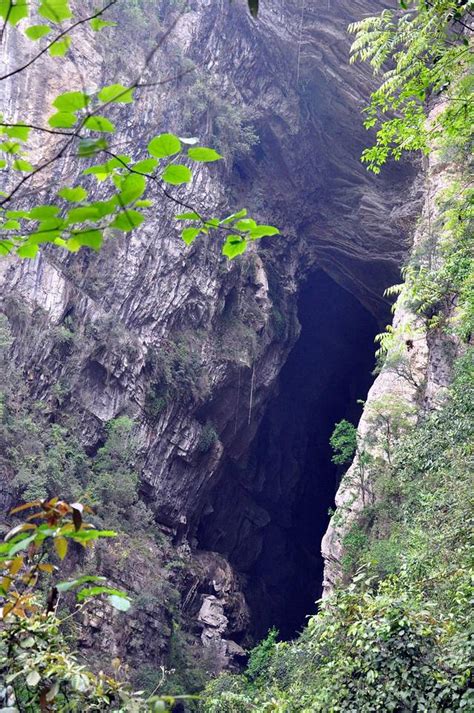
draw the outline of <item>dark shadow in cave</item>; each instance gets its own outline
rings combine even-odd
[[[364,399],[373,380],[371,373],[374,365],[374,337],[378,330],[377,321],[352,295],[321,271],[316,271],[301,290],[298,307],[301,334],[280,375],[279,392],[269,405],[246,463],[230,464],[215,494],[212,514],[201,524],[200,545],[223,552],[246,578],[246,595],[252,612],[254,637],[261,638],[271,626],[277,626],[283,639],[292,638],[304,625],[306,616],[315,611],[315,602],[321,595],[323,563],[320,551],[321,540],[328,523],[328,510],[333,504],[339,473],[331,461],[330,436],[336,422],[345,417],[356,424],[362,410],[356,399]]]

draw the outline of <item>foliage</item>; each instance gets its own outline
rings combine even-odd
[[[62,701],[63,710],[71,709],[67,700],[86,700],[91,696],[100,704],[110,703],[121,687],[103,677],[97,678],[88,673],[67,650],[59,632],[60,621],[57,616],[58,599],[64,592],[75,591],[78,602],[85,602],[92,597],[107,595],[108,603],[122,611],[129,609],[130,602],[122,592],[107,585],[103,577],[90,575],[63,582],[52,580],[59,567],[54,563],[65,559],[71,542],[86,548],[99,538],[116,536],[113,531],[96,529],[82,518],[88,508],[77,502],[70,504],[53,497],[50,501],[40,500],[27,503],[11,510],[14,515],[27,510],[34,510],[25,520],[11,529],[0,546],[0,564],[2,571],[0,590],[0,666],[6,683],[13,686],[17,700],[26,704],[44,707],[45,702]]]
[[[336,464],[343,464],[348,462],[352,459],[357,447],[357,430],[353,424],[344,419],[336,424],[330,439],[330,444],[333,450],[333,454],[332,461]]]
[[[185,224],[180,235],[188,246],[199,236],[217,230],[226,236],[221,251],[230,260],[245,251],[249,242],[280,232],[272,226],[257,224],[243,209],[223,218],[204,216],[183,197],[182,187],[190,183],[194,174],[190,166],[214,163],[223,157],[214,149],[198,145],[198,139],[181,137],[165,132],[149,138],[145,153],[135,146],[128,156],[112,140],[122,116],[122,106],[136,102],[138,91],[150,86],[141,79],[169,32],[165,33],[148,54],[144,66],[133,81],[126,86],[116,83],[94,89],[71,87],[53,100],[51,114],[44,125],[34,125],[21,118],[13,122],[0,116],[0,164],[5,180],[0,197],[0,254],[34,258],[44,244],[53,244],[75,253],[83,246],[99,251],[106,236],[134,231],[156,211],[154,193],[178,206],[181,212],[175,218]],[[3,20],[2,37],[5,32],[21,33],[18,23],[25,19],[42,22],[25,28],[24,40],[40,46],[32,58],[0,77],[0,81],[10,80],[25,71],[46,52],[56,59],[68,54],[72,41],[71,31],[87,22],[95,33],[116,24],[101,17],[118,0],[112,0],[86,18],[75,19],[68,0],[13,3],[9,0],[0,4],[0,16]],[[40,195],[40,202],[32,205],[30,186],[44,172],[50,170],[69,156],[76,158],[78,179],[71,185],[58,185],[52,194],[49,184],[34,191]],[[41,137],[52,137],[50,155],[43,159],[35,148]],[[101,184],[101,200],[89,197],[97,195],[96,183]]]
[[[363,151],[362,159],[374,173],[378,173],[382,165],[391,157],[399,159],[404,151],[422,151],[426,154],[443,139],[449,138],[451,142],[465,144],[469,139],[474,118],[472,96],[472,76],[469,72],[472,67],[470,15],[470,3],[457,0],[401,0],[401,12],[387,9],[378,15],[365,18],[349,26],[349,30],[357,35],[351,50],[351,61],[360,60],[369,62],[377,75],[381,74],[380,84],[372,94],[370,104],[366,111],[365,128],[377,127],[376,143]],[[442,93],[446,104],[427,124],[428,98]]]
[[[205,453],[209,451],[212,447],[218,440],[218,435],[212,423],[208,421],[204,426],[200,434],[198,443],[197,448],[200,453]]]

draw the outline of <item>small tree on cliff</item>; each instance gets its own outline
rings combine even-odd
[[[83,246],[98,250],[106,236],[115,232],[127,233],[139,227],[154,209],[156,196],[175,204],[183,241],[189,246],[198,236],[214,231],[223,236],[222,253],[230,259],[244,252],[249,242],[280,232],[275,227],[257,224],[243,209],[222,217],[205,215],[189,202],[182,190],[193,178],[192,165],[218,162],[222,157],[214,149],[200,145],[195,137],[181,137],[165,132],[149,138],[145,151],[136,144],[126,156],[114,138],[117,128],[114,122],[121,106],[137,102],[141,93],[152,87],[169,82],[170,78],[157,79],[153,74],[153,61],[183,14],[177,11],[168,29],[157,36],[134,80],[126,86],[116,83],[90,90],[82,83],[57,96],[52,103],[51,114],[38,125],[31,123],[21,103],[21,92],[11,90],[11,97],[19,97],[9,109],[9,116],[0,117],[0,165],[3,179],[0,197],[0,254],[34,258],[43,244],[51,244],[75,253]],[[16,34],[15,47],[32,44],[26,58],[17,62],[0,77],[0,83],[15,83],[44,55],[49,54],[53,63],[59,63],[67,56],[78,29],[92,34],[110,30],[116,23],[107,18],[108,12],[122,0],[111,0],[89,14],[75,15],[68,0],[0,0],[0,41],[8,41],[10,33]],[[55,185],[54,173],[68,159],[76,166],[71,173],[72,185]],[[96,200],[95,181],[105,184],[106,190],[100,189],[101,200]],[[249,7],[255,17],[258,11],[258,1],[249,0]],[[52,63],[51,72],[57,73],[57,67]]]

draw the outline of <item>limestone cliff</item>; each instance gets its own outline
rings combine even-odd
[[[2,297],[15,337],[11,355],[23,371],[30,397],[42,402],[48,419],[60,421],[74,414],[82,443],[91,454],[103,443],[105,423],[125,413],[133,419],[142,454],[141,492],[154,513],[157,529],[172,538],[184,523],[185,547],[192,549],[189,580],[176,583],[184,609],[192,599],[191,616],[204,640],[234,640],[234,654],[247,628],[248,612],[240,590],[244,585],[222,557],[229,557],[239,528],[249,541],[271,522],[272,515],[260,505],[237,467],[253,443],[290,351],[298,337],[297,298],[305,279],[320,280],[323,270],[382,322],[388,306],[381,293],[394,282],[405,252],[413,204],[404,206],[413,171],[405,166],[393,167],[382,179],[369,176],[358,159],[366,137],[358,115],[371,86],[362,68],[348,67],[347,23],[375,7],[367,0],[321,4],[274,0],[264,5],[257,23],[248,15],[246,3],[190,2],[147,75],[178,78],[141,93],[136,109],[124,118],[119,139],[141,145],[164,129],[198,136],[204,144],[218,141],[230,158],[221,169],[200,171],[190,199],[199,206],[247,206],[259,218],[279,226],[282,236],[256,246],[240,259],[228,264],[211,236],[196,242],[189,250],[181,243],[174,225],[172,204],[160,205],[155,218],[129,238],[110,239],[98,256],[85,250],[72,257],[47,249],[35,261],[2,260]],[[137,36],[137,44],[99,50],[91,33],[78,40],[61,76],[46,73],[50,58],[15,79],[2,96],[4,112],[12,111],[17,96],[28,96],[27,116],[44,122],[52,97],[85,75],[90,85],[130,79],[141,65],[150,39],[146,23],[158,35],[176,19],[175,3],[169,1],[147,10],[145,26],[123,9],[116,12],[124,25],[121,37]],[[219,506],[219,492],[233,493],[232,478],[238,478],[234,514],[226,502],[225,540],[203,534],[202,520]],[[141,646],[163,650],[169,637],[139,623]],[[125,578],[134,589],[145,576],[146,565],[137,561]],[[10,40],[2,51],[10,68],[23,50]],[[260,552],[257,546],[242,565],[248,579]],[[47,181],[72,177],[73,163],[65,161],[60,175],[46,176]],[[180,70],[192,63],[197,69],[180,78]],[[119,639],[104,646],[128,650]],[[220,555],[203,552],[209,540]],[[26,327],[21,310],[35,317]],[[12,473],[3,473],[6,490]],[[332,544],[330,558],[338,557]]]

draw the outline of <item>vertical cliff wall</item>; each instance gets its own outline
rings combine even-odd
[[[196,241],[190,249],[181,244],[173,220],[173,205],[159,204],[154,218],[128,238],[110,238],[98,256],[86,249],[68,258],[48,248],[35,261],[2,260],[2,297],[15,339],[10,353],[23,372],[30,398],[42,402],[48,419],[62,421],[73,415],[84,448],[93,455],[103,443],[105,423],[125,413],[133,419],[141,451],[141,493],[154,513],[157,528],[172,533],[186,522],[185,536],[192,549],[218,550],[246,577],[242,580],[251,600],[274,601],[271,591],[285,585],[269,611],[282,612],[301,565],[310,570],[299,612],[318,594],[318,540],[336,474],[330,470],[319,487],[318,478],[329,467],[326,440],[335,419],[344,415],[353,399],[364,396],[370,376],[370,346],[377,322],[384,323],[388,306],[381,293],[395,281],[406,247],[413,205],[406,201],[414,171],[397,165],[375,180],[358,161],[366,137],[358,114],[370,90],[370,80],[360,67],[349,67],[346,25],[375,7],[365,0],[322,4],[273,0],[264,5],[257,23],[248,15],[246,3],[190,2],[146,76],[177,79],[140,93],[136,109],[119,115],[120,140],[141,146],[163,129],[194,135],[228,153],[225,166],[199,172],[190,199],[200,207],[247,206],[257,217],[280,226],[281,237],[265,240],[231,264],[224,260],[212,236]],[[126,84],[141,65],[152,34],[159,36],[177,17],[173,2],[158,2],[137,15],[118,7],[119,37],[137,39],[99,50],[91,32],[78,41],[62,76],[48,73],[52,59],[46,59],[4,89],[4,105],[12,112],[18,96],[28,95],[27,115],[43,122],[53,97],[84,75],[91,86],[118,80]],[[313,360],[298,363],[298,351],[293,352],[294,368],[306,370],[311,394],[286,433],[291,389],[281,372],[299,335],[303,324],[300,346]],[[205,612],[201,624],[225,636],[226,624]],[[9,38],[3,55],[12,67],[21,49]],[[298,507],[310,497],[321,506],[298,521]],[[70,178],[74,166],[65,160],[60,174],[45,179]],[[62,327],[71,335],[66,346],[57,337]],[[221,596],[208,581],[207,596]],[[307,462],[315,460],[317,474],[308,471]],[[298,463],[287,463],[286,449]],[[273,493],[272,476],[279,484]]]

